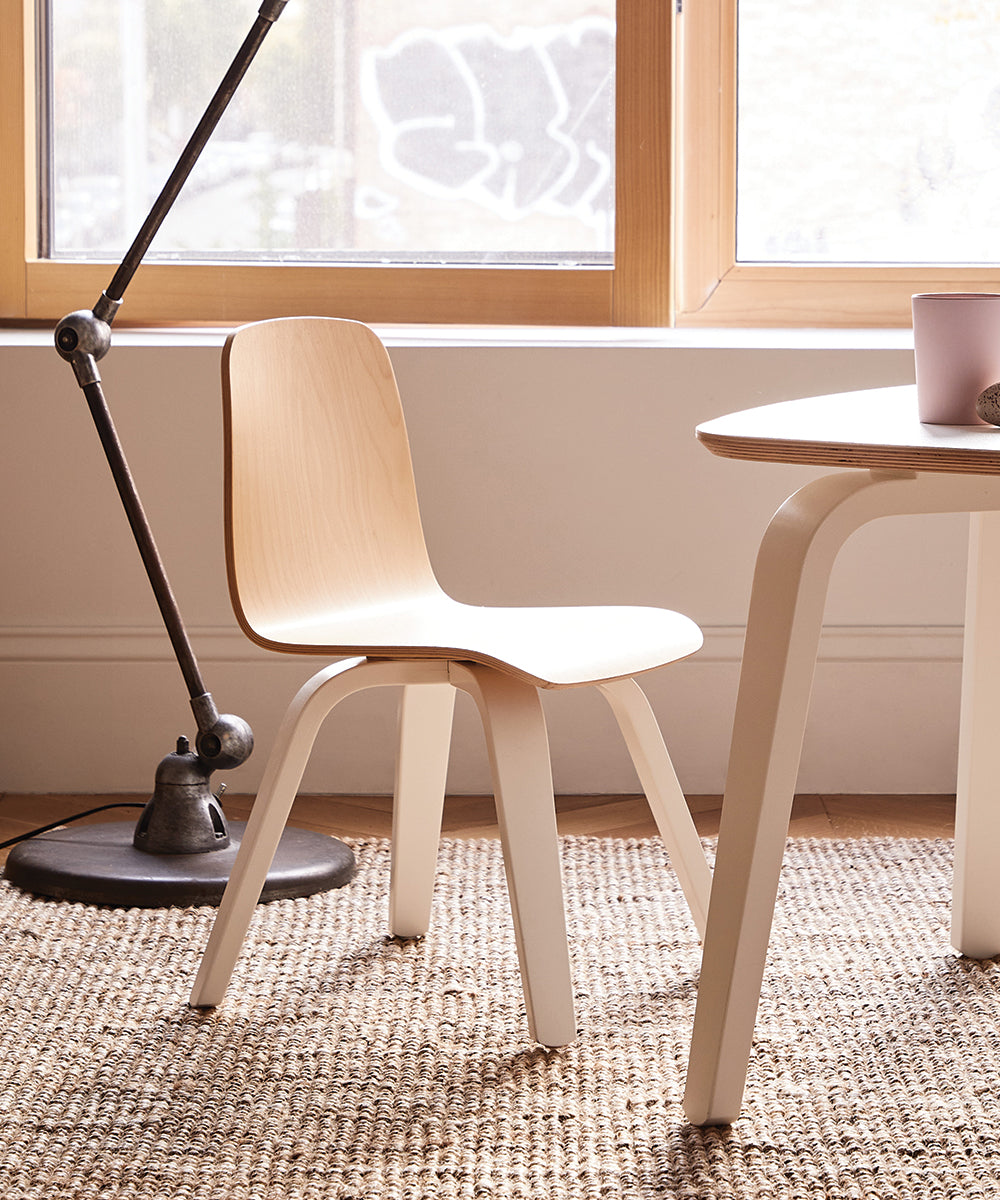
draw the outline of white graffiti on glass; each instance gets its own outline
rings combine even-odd
[[[361,90],[366,109],[377,124],[380,162],[389,174],[426,193],[474,201],[511,220],[533,212],[576,217],[594,225],[612,211],[612,124],[614,76],[614,24],[596,16],[557,27],[521,30],[503,37],[487,26],[408,31],[386,48],[369,51],[362,60]]]

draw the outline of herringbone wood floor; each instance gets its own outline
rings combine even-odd
[[[954,797],[945,795],[887,796],[802,795],[796,798],[790,828],[791,836],[835,837],[890,836],[934,837],[953,834]],[[656,836],[656,829],[644,796],[558,797],[558,822],[561,833],[625,838]],[[292,823],[340,837],[389,836],[391,826],[391,798],[366,796],[301,796],[294,802]],[[0,842],[104,803],[144,803],[147,796],[52,795],[0,794]],[[498,836],[493,797],[453,796],[447,799],[442,832],[448,837],[483,837]],[[722,799],[717,796],[690,796],[688,800],[700,832],[707,836],[717,832]],[[228,818],[245,819],[253,797],[226,794],[223,803]],[[89,820],[130,820],[138,816],[139,808],[108,811]]]

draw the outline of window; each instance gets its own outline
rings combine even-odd
[[[120,322],[231,322],[290,312],[348,313],[372,321],[440,320],[453,322],[659,324],[669,321],[669,74],[672,14],[656,0],[591,0],[554,0],[526,5],[522,23],[508,5],[501,23],[484,19],[497,6],[463,3],[367,5],[360,0],[289,0],[129,289]],[[38,8],[24,0],[9,0],[1,10],[0,87],[5,113],[24,114],[3,126],[3,161],[24,166],[1,183],[6,209],[19,217],[1,230],[0,299],[3,317],[51,320],[96,300],[257,11],[255,0],[220,0],[207,8],[193,0],[61,0]],[[171,71],[170,47],[198,79],[198,101],[189,100]],[[462,126],[461,139],[439,119],[444,99]],[[60,89],[47,120],[46,66]],[[162,47],[154,70],[142,57],[149,45]],[[535,126],[510,127],[512,108]],[[212,18],[207,32],[195,26],[204,12]],[[171,17],[169,32],[148,26]]]
[[[233,203],[227,219],[192,242],[178,223],[130,285],[120,322],[235,322],[288,312],[348,313],[369,321],[588,325],[907,325],[912,292],[1000,288],[1000,97],[989,74],[1000,47],[995,5],[983,0],[788,0],[616,0],[524,0],[526,17],[497,24],[495,4],[291,0],[254,66],[256,112],[217,132],[203,166],[202,189],[227,176],[238,192],[258,170],[252,202]],[[109,171],[58,171],[49,178],[52,221],[39,223],[39,162],[78,150],[73,122],[46,144],[36,98],[40,42],[33,0],[0,3],[0,162],[0,318],[50,321],[94,301],[109,280],[124,233],[143,204],[142,179],[109,185]],[[144,6],[147,23],[185,6],[212,12],[213,45],[199,44],[206,79],[214,83],[256,11],[256,0],[49,0],[65,23],[82,4],[107,3],[125,39],[137,37],[127,18]],[[519,57],[533,67],[534,140],[507,129],[477,63],[489,58],[508,63]],[[165,81],[153,121],[131,131],[147,146],[126,161],[164,163],[173,152],[178,129],[194,120]],[[433,106],[407,80],[430,71],[448,87],[472,137],[440,147]],[[331,72],[300,69],[293,40],[312,10],[333,47],[357,46],[350,65],[338,61]],[[77,53],[80,80],[98,75],[124,139],[124,94],[154,76],[127,58],[136,81],[107,85],[98,55]],[[373,132],[369,144],[348,145],[339,129],[302,121],[314,89],[326,89],[336,119],[356,132],[362,114]],[[615,16],[614,131],[595,119],[609,92],[595,83]],[[117,228],[86,230],[78,190],[105,189],[98,209],[119,214]],[[574,93],[570,63],[589,38],[586,83]],[[277,78],[286,81],[290,108],[260,102]],[[252,164],[277,157],[282,186]],[[79,251],[97,243],[106,261],[81,261]],[[538,103],[549,104],[554,121],[537,121]],[[418,26],[401,19],[412,6]]]
[[[996,3],[942,2],[938,0],[881,0],[876,10],[855,0],[775,5],[768,0],[741,0],[738,7],[736,255],[741,262],[971,265],[1000,262],[1000,88],[994,68],[1000,55],[1000,8]]]
[[[854,0],[795,0],[780,4],[749,0],[685,0],[679,36],[680,104],[678,135],[678,324],[908,325],[911,295],[919,291],[998,290],[1000,281],[1000,153],[1000,100],[993,67],[1000,45],[997,5],[984,0],[882,0],[877,6]]]
[[[274,26],[149,251],[154,259],[535,265],[612,265],[614,204],[614,0],[508,3],[498,21],[495,6],[452,0],[434,5],[401,0],[389,5],[346,0],[296,0]],[[43,159],[43,235],[46,255],[66,259],[121,257],[145,217],[245,32],[247,0],[175,0],[168,4],[137,0],[50,0],[46,63],[49,152]]]

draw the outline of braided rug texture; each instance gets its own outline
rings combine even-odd
[[[6,1200],[485,1200],[864,1198],[1000,1197],[1000,964],[960,960],[948,943],[951,844],[937,840],[790,841],[743,1114],[731,1129],[696,1129],[685,1122],[680,1105],[695,998],[700,948],[659,842],[566,838],[562,845],[580,1030],[572,1048],[546,1052],[528,1042],[499,846],[494,841],[443,842],[430,936],[420,941],[387,939],[388,844],[357,841],[358,875],[340,892],[259,907],[226,1001],[213,1012],[192,1011],[185,1004],[215,910],[116,910],[35,899],[0,884],[0,1195]]]

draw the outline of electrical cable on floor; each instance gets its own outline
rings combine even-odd
[[[0,843],[0,850],[4,849],[70,823],[107,810],[125,808],[145,808],[145,802],[131,802],[129,803],[114,803],[104,805],[66,817],[54,822]]]

